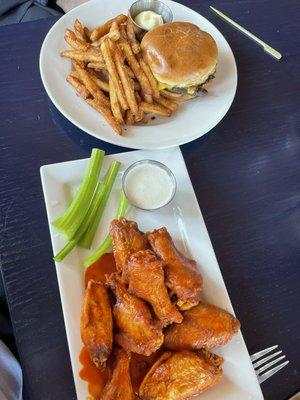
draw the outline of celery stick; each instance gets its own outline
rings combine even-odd
[[[56,220],[52,222],[52,225],[60,232],[66,236],[69,240],[72,239],[85,217],[91,202],[92,197],[95,191],[103,161],[104,155],[105,153],[99,149],[93,149],[89,163],[83,180],[73,200],[63,215]]]
[[[100,204],[94,219],[92,220],[90,225],[88,226],[87,230],[81,239],[78,243],[79,246],[85,248],[89,249],[90,248],[101,219],[109,197],[116,178],[118,172],[120,167],[120,161],[113,161],[110,166],[104,178],[104,185],[105,183],[107,188]]]
[[[93,264],[95,262],[105,253],[110,249],[112,243],[111,239],[110,234],[108,234],[100,246],[96,249],[94,253],[93,253],[84,261],[84,265],[86,268]],[[118,210],[116,218],[120,219],[118,218],[124,217],[125,214],[127,209],[128,203],[127,199],[123,191],[124,190],[121,190]]]
[[[91,223],[95,217],[100,204],[102,200],[106,190],[106,185],[103,183],[99,183],[97,187],[90,206],[88,210],[87,217],[86,217],[73,237],[54,258],[55,261],[60,262],[72,251],[75,246],[85,233],[88,227]]]
[[[67,243],[53,258],[56,262],[60,262],[72,251],[76,244],[76,239],[73,239]]]

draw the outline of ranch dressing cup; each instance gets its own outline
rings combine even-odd
[[[130,204],[140,209],[149,211],[159,209],[170,203],[174,196],[176,191],[176,181],[174,176],[170,169],[161,163],[153,160],[142,160],[133,164],[124,172],[122,184],[124,192]]]

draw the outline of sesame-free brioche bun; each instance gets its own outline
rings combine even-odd
[[[203,84],[215,71],[217,62],[218,52],[217,46],[212,36],[195,25],[187,22],[174,22],[162,25],[146,33],[142,40],[141,45],[142,51],[154,75],[158,81],[171,87],[187,87]]]

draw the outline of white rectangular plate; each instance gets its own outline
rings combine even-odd
[[[110,162],[115,159],[121,161],[122,165],[113,191],[96,237],[94,241],[95,245],[99,244],[108,232],[108,227],[116,212],[122,174],[127,167],[134,162],[143,159],[154,159],[167,165],[173,172],[177,181],[177,192],[171,204],[158,211],[148,212],[132,209],[128,213],[126,218],[136,220],[142,231],[148,231],[162,226],[166,226],[179,249],[191,256],[197,261],[204,280],[204,296],[206,301],[221,307],[233,313],[232,306],[214,252],[180,149],[177,147],[170,150],[158,151],[136,151],[106,156],[101,175],[104,174]],[[80,336],[80,316],[84,290],[83,280],[84,276],[83,261],[91,251],[75,249],[61,264],[56,264],[56,268],[67,335],[74,378],[78,400],[85,400],[88,394],[86,383],[79,378],[80,364],[78,359],[82,344]],[[238,400],[263,399],[262,393],[256,377],[241,332],[227,346],[215,352],[224,357],[224,376],[219,384],[200,396],[198,400]],[[41,166],[41,176],[54,254],[58,252],[65,243],[64,239],[52,228],[50,222],[56,218],[65,210],[82,179],[88,159]]]

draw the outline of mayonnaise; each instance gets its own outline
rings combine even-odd
[[[143,11],[136,16],[134,20],[136,24],[140,26],[143,29],[147,31],[151,30],[160,25],[163,25],[164,22],[161,15],[149,10],[150,11]]]
[[[123,182],[123,186],[126,196],[131,204],[139,208],[149,210],[153,210],[161,207],[167,204],[172,198],[175,192],[176,185],[174,176],[172,174],[166,167],[158,163],[151,161],[142,161],[129,168],[127,174],[126,171]]]

